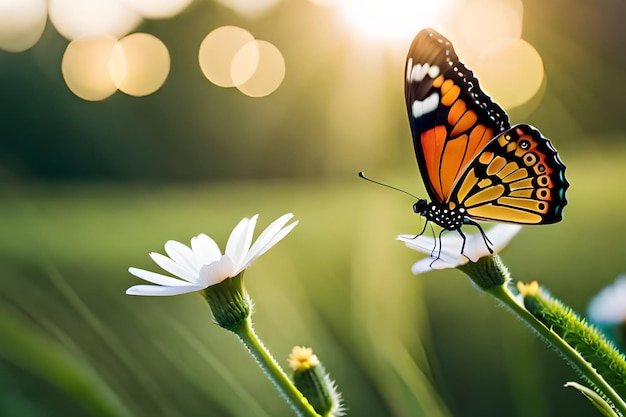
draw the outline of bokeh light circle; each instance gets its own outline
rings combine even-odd
[[[164,83],[169,73],[170,67],[170,56],[167,48],[162,41],[150,34],[144,33],[134,33],[121,39],[114,48],[109,65],[110,77],[119,90],[127,94],[135,96],[145,96],[158,90]]]
[[[250,18],[257,18],[269,12],[273,7],[277,5],[279,0],[218,0],[216,1],[243,16]]]
[[[46,0],[0,0],[0,49],[10,52],[22,52],[34,46],[40,38],[45,28],[47,17],[47,4]]]
[[[63,77],[69,89],[76,95],[84,100],[93,101],[103,100],[113,94],[117,89],[109,74],[109,63],[117,41],[114,37],[104,36],[78,39],[69,43],[64,53],[61,68]]]
[[[231,77],[231,65],[233,58],[242,47],[255,39],[247,30],[234,26],[222,26],[212,31],[205,37],[200,46],[198,59],[202,71],[204,75],[208,80],[217,85],[223,87],[233,87],[235,85]]]
[[[233,58],[231,66],[231,77],[236,87],[243,93],[251,97],[263,97],[268,95],[275,91],[283,81],[285,74],[285,61],[281,53],[276,46],[266,41],[254,40],[246,44],[237,52]]]
[[[522,37],[523,6],[520,0],[465,0],[459,2],[453,12],[449,15],[450,19],[446,24],[446,32],[443,34],[453,42],[456,52],[468,65],[472,65],[474,60],[492,45],[498,45],[505,41],[513,42]]]
[[[474,67],[474,72],[479,78],[482,88],[497,102],[506,109],[517,107],[529,101],[539,91],[545,76],[542,58],[535,48],[525,40],[519,39],[512,42],[504,42],[499,45],[495,45],[483,54],[477,61]]]
[[[82,37],[93,36],[111,35],[119,38],[136,28],[142,22],[142,17],[132,8],[120,0],[49,0],[49,14],[51,22],[60,34],[70,40]]]
[[[170,18],[178,14],[191,4],[192,0],[122,0],[145,18],[156,19]]]

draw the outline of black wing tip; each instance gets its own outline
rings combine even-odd
[[[455,52],[452,44],[449,39],[444,36],[439,32],[432,28],[426,28],[419,31],[414,38],[409,49],[409,56],[411,56],[416,49],[431,48],[435,46],[439,48],[441,44],[445,45],[451,59],[458,59]]]

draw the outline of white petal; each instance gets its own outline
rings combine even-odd
[[[198,275],[197,273],[182,266],[175,262],[171,259],[161,254],[152,252],[148,255],[153,259],[153,261],[164,270],[170,273],[187,281],[192,282],[196,282]]]
[[[440,240],[445,252],[455,253],[459,253],[462,242],[461,236],[456,232],[445,232],[441,239],[431,237],[424,235],[417,236],[413,235],[398,235],[397,240],[403,241],[406,245],[408,247],[426,254],[430,256],[430,255],[435,247],[439,248]]]
[[[491,243],[491,247],[494,253],[500,252],[512,239],[521,229],[522,227],[518,225],[506,224],[498,224],[486,231],[487,237]],[[476,233],[476,234],[469,236],[466,246],[465,254],[475,262],[480,258],[491,254],[484,239],[480,233]]]
[[[156,286],[154,285],[137,285],[127,289],[126,294],[129,295],[156,296],[167,296],[178,295],[198,291],[204,289],[202,286],[192,285],[181,287]]]
[[[428,255],[431,263],[434,259],[439,259],[450,267],[466,263],[467,259],[461,253],[462,237],[457,233],[449,232],[441,238],[432,238],[427,236],[403,235],[398,236],[397,239],[404,242],[407,247],[418,251]],[[442,269],[433,267],[432,269]]]
[[[606,325],[617,325],[626,322],[626,275],[620,275],[614,283],[605,287],[597,294],[593,297],[588,307],[588,316],[591,321],[597,324]]]
[[[491,254],[487,245],[488,244],[480,233],[468,236],[466,242],[464,252],[466,256],[474,262],[478,261],[481,257],[488,256]]]
[[[422,259],[418,261],[413,265],[411,270],[415,275],[432,270],[437,269],[453,268],[459,265],[448,263],[441,259],[435,260],[433,263],[433,259],[429,257]]]
[[[220,259],[222,254],[216,242],[211,238],[205,234],[201,234],[191,239],[191,243],[192,249],[197,262],[200,264],[205,265]]]
[[[155,284],[167,286],[189,286],[194,285],[184,280],[173,278],[168,276],[153,272],[132,267],[128,269],[130,273],[142,279]]]
[[[413,266],[413,271],[423,272],[432,269],[440,269],[459,266],[468,262],[468,258],[475,262],[480,258],[491,254],[483,237],[480,232],[470,235],[466,234],[466,240],[463,255],[461,249],[463,245],[463,238],[458,232],[450,231],[444,233],[441,239],[429,237],[424,235],[417,236],[411,235],[399,235],[396,239],[404,242],[407,247],[429,255],[430,259],[439,259],[430,267],[426,267],[428,258],[419,262]],[[521,229],[520,225],[502,224],[497,224],[486,232],[488,238],[491,242],[494,253],[500,252]]]
[[[210,264],[203,266],[200,272],[200,282],[206,287],[212,286],[221,282],[228,278],[236,276],[234,264],[228,255],[224,255],[221,259]]]
[[[194,271],[198,271],[201,266],[196,263],[195,258],[191,249],[187,246],[179,242],[172,240],[168,240],[165,245],[165,250],[169,257],[177,263],[184,267]]]
[[[505,224],[499,224],[489,230],[487,234],[489,238],[493,244],[493,248],[496,253],[502,250],[523,227],[519,225]]]
[[[293,214],[289,213],[282,216],[276,220],[265,229],[257,239],[249,251],[240,265],[238,265],[238,272],[248,267],[255,259],[259,257],[285,237],[298,224],[298,220],[285,227],[284,226],[293,216]]]
[[[225,252],[233,262],[235,265],[239,265],[247,253],[250,247],[258,214],[256,214],[251,219],[245,218],[238,223],[233,230],[228,240],[226,247]]]

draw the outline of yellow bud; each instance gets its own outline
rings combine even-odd
[[[525,284],[521,282],[517,282],[517,288],[518,290],[524,297],[529,296],[535,296],[539,295],[539,285],[537,281],[533,281],[528,284]]]
[[[289,367],[296,372],[301,372],[307,370],[311,368],[319,365],[319,361],[317,357],[313,352],[311,348],[300,346],[295,346],[292,350],[288,358]]]

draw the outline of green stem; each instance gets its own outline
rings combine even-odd
[[[233,326],[229,329],[237,335],[269,379],[273,382],[276,387],[298,416],[303,416],[320,417],[302,394],[294,385],[259,339],[255,333],[252,326],[250,318],[240,321],[238,325]]]
[[[506,284],[489,288],[483,288],[484,291],[492,295],[510,309],[530,327],[546,340],[549,344],[553,346],[576,368],[611,401],[616,408],[622,415],[626,415],[626,403],[605,380],[596,371],[591,364],[584,359],[576,350],[569,345],[558,335],[533,316],[527,309],[518,303]]]

